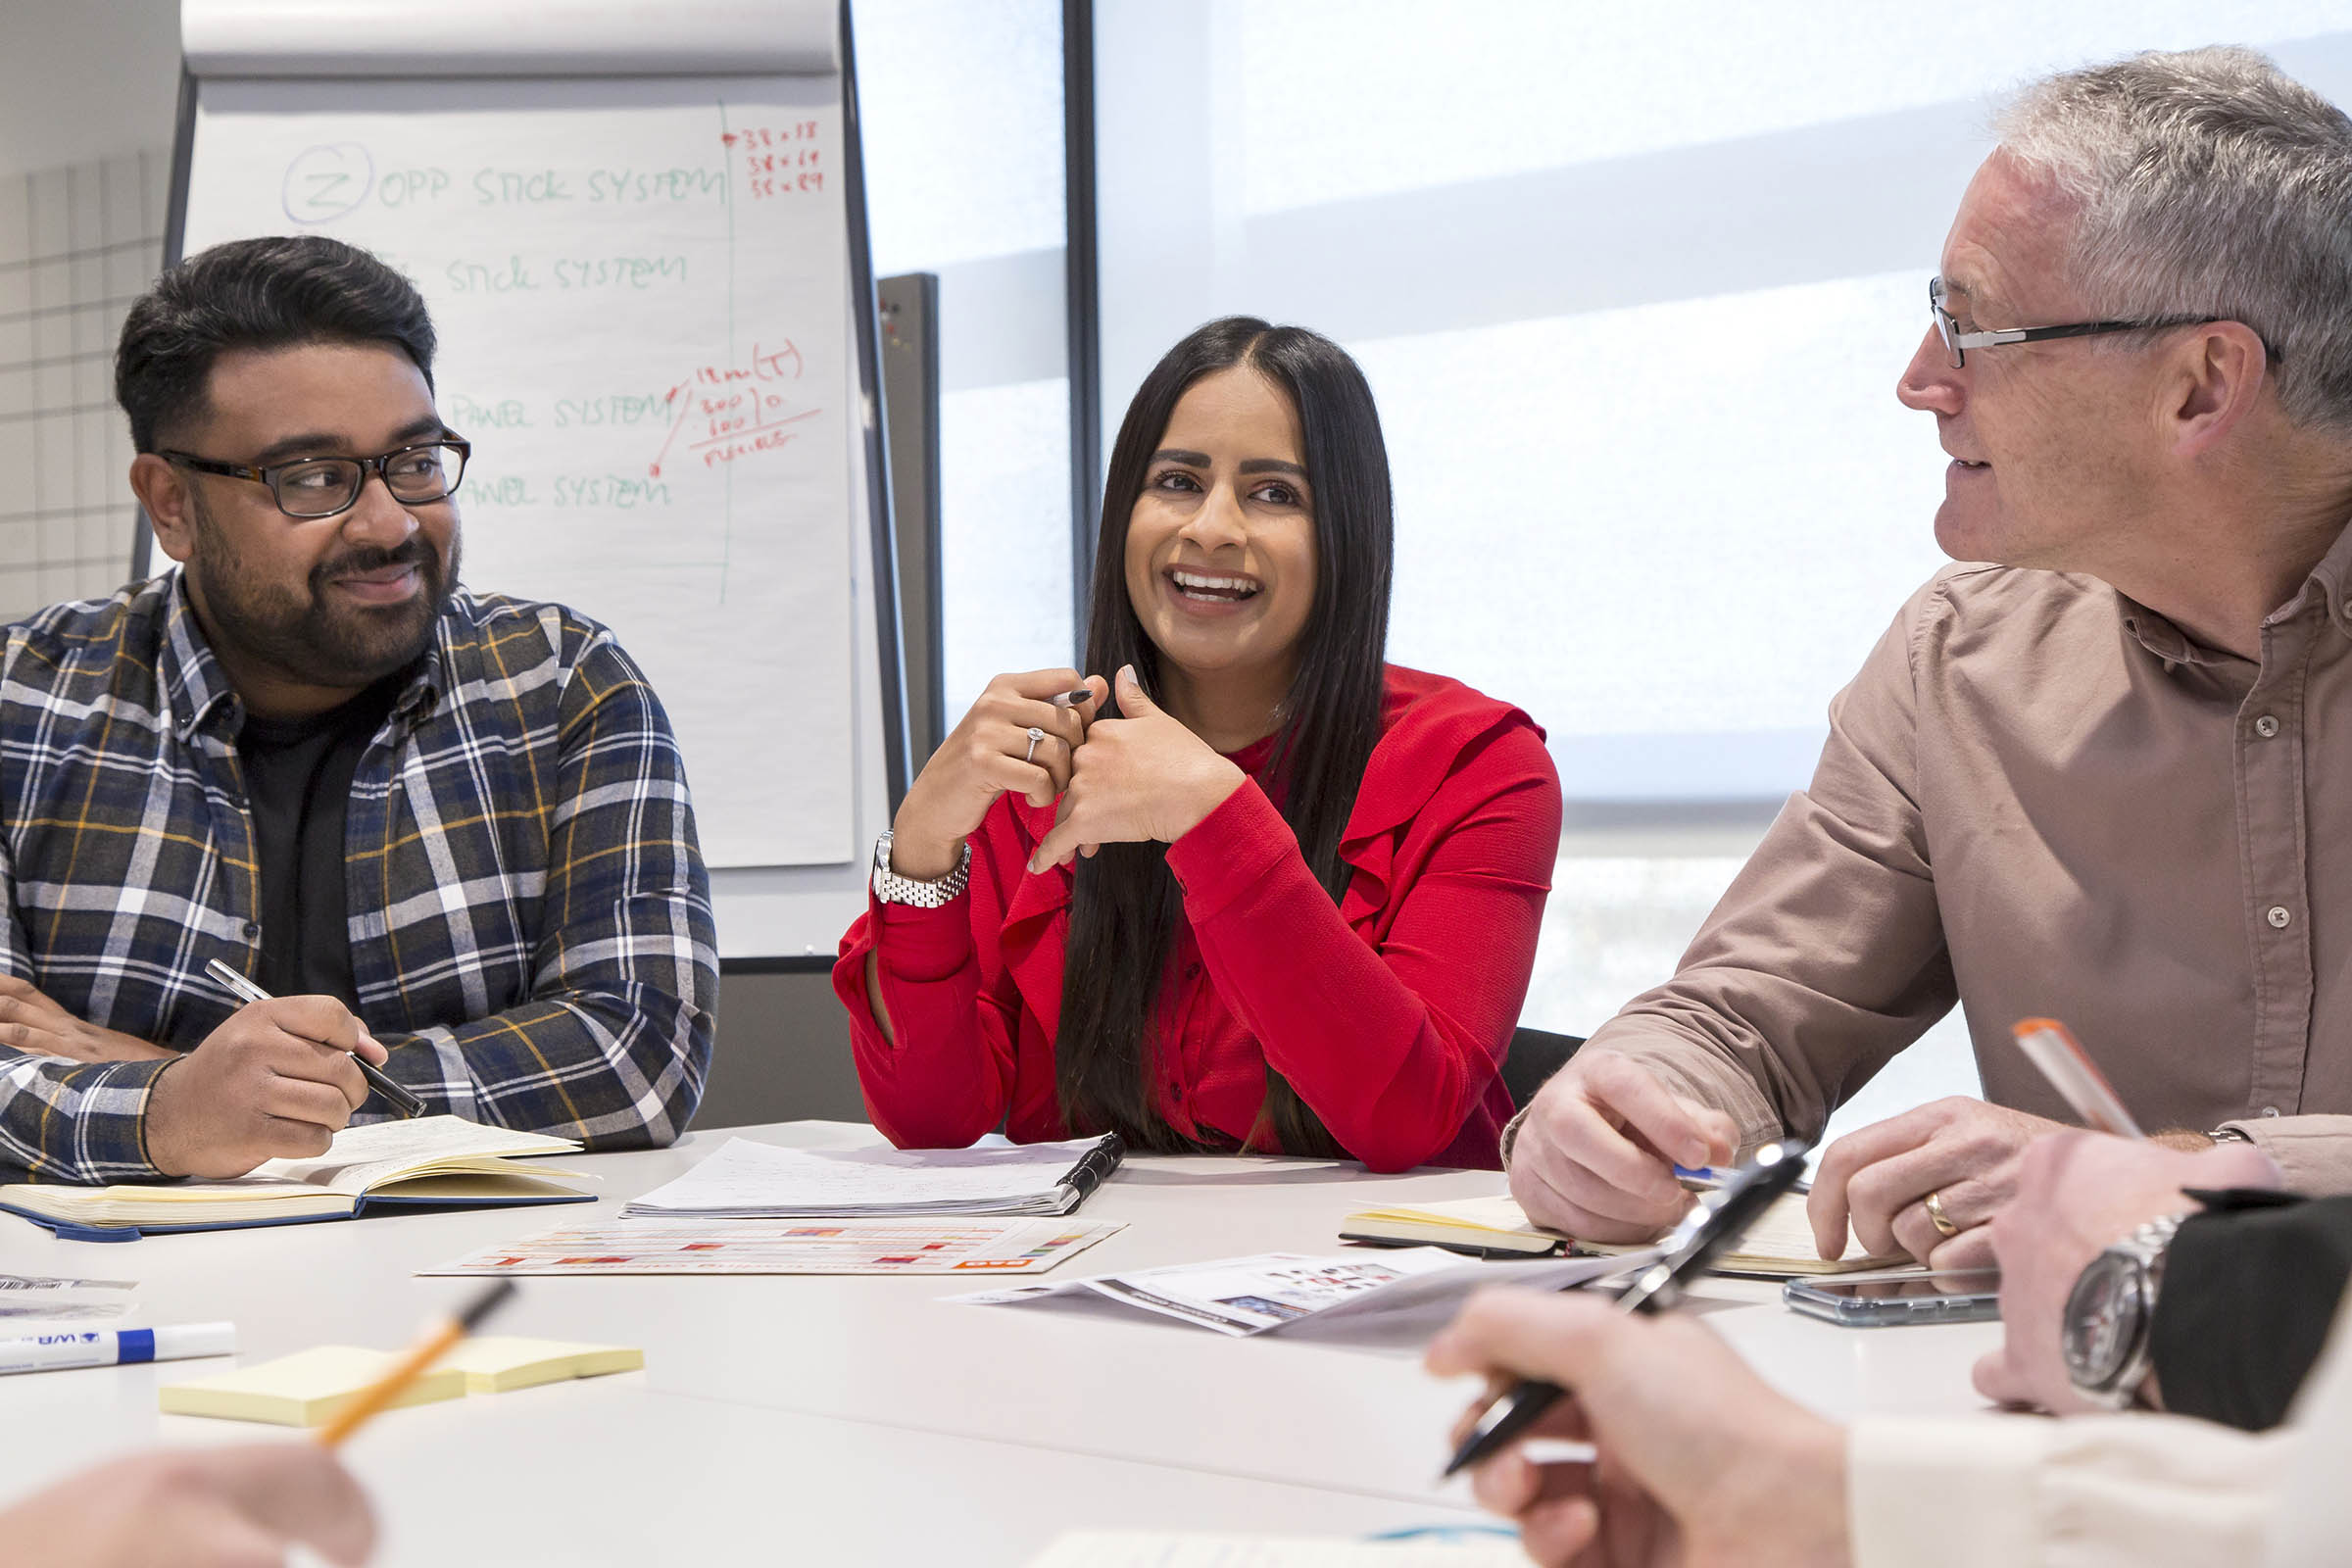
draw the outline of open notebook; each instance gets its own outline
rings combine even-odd
[[[336,1135],[327,1153],[315,1159],[268,1161],[247,1176],[228,1180],[92,1187],[58,1184],[16,1184],[0,1187],[0,1208],[35,1221],[69,1240],[130,1240],[149,1232],[215,1229],[348,1218],[375,1205],[493,1205],[591,1201],[594,1196],[553,1178],[590,1182],[586,1173],[512,1164],[514,1157],[577,1152],[581,1146],[573,1140],[482,1126],[450,1114],[348,1128]]]
[[[1543,1254],[1564,1250],[1578,1254],[1612,1255],[1639,1250],[1650,1244],[1620,1246],[1584,1243],[1532,1225],[1519,1205],[1506,1195],[1357,1211],[1342,1221],[1341,1240],[1392,1245],[1436,1246],[1486,1255]],[[1910,1262],[1906,1254],[1868,1255],[1849,1230],[1844,1255],[1835,1261],[1820,1258],[1807,1216],[1804,1194],[1783,1195],[1749,1229],[1735,1250],[1721,1255],[1712,1265],[1713,1272],[1779,1277],[1833,1274],[1896,1266]]]

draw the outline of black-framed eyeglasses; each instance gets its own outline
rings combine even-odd
[[[2034,327],[1963,331],[1943,304],[1945,293],[1941,277],[1931,277],[1928,288],[1933,318],[1953,368],[1964,368],[1966,350],[2018,343],[2203,324],[2223,318],[2214,317],[2177,317],[2141,320],[2116,319]]]
[[[305,459],[262,467],[230,464],[174,451],[158,452],[167,462],[190,469],[268,485],[282,513],[297,519],[313,520],[338,515],[356,505],[370,471],[381,478],[391,496],[406,505],[424,505],[445,499],[459,488],[470,451],[469,442],[453,435],[431,442],[414,444],[371,458],[329,457]]]

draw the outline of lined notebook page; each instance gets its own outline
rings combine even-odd
[[[1898,1264],[1910,1260],[1902,1255],[1871,1258],[1849,1229],[1844,1253],[1834,1265],[1820,1258],[1807,1214],[1805,1194],[1791,1193],[1782,1195],[1748,1230],[1735,1250],[1717,1261],[1716,1268],[1745,1264],[1780,1264],[1809,1271]],[[1530,1234],[1551,1234],[1532,1225],[1519,1205],[1507,1194],[1491,1197],[1434,1202],[1381,1211],[1406,1217],[1420,1217],[1490,1230]],[[1579,1243],[1580,1250],[1597,1253],[1630,1252],[1651,1244],[1611,1245]]]
[[[577,1152],[581,1147],[576,1141],[529,1132],[484,1126],[454,1115],[444,1114],[348,1127],[336,1133],[326,1153],[315,1159],[274,1159],[264,1162],[244,1181],[270,1180],[301,1182],[358,1198],[374,1185],[445,1160]],[[222,1190],[233,1190],[233,1184],[214,1184]]]

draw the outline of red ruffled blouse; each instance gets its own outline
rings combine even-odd
[[[1376,1171],[1426,1163],[1497,1168],[1499,1132],[1513,1111],[1498,1075],[1525,996],[1558,843],[1562,797],[1541,731],[1525,713],[1448,678],[1388,665],[1382,727],[1339,849],[1353,875],[1337,906],[1315,878],[1257,773],[1271,741],[1232,758],[1251,778],[1167,851],[1167,863],[1183,888],[1182,912],[1160,1015],[1174,1027],[1153,1046],[1154,1102],[1170,1126],[1191,1139],[1238,1148],[1257,1124],[1271,1062],[1344,1148]],[[843,938],[833,982],[851,1016],[857,1067],[871,1119],[899,1147],[962,1147],[1000,1126],[1018,1143],[1069,1138],[1056,1102],[1054,1041],[1061,999],[1072,872],[1059,866],[1030,876],[1025,861],[1054,817],[1008,794],[996,801],[975,835],[968,892],[938,910],[873,903]],[[885,1040],[868,1007],[863,966],[878,952],[878,980],[898,1040]]]

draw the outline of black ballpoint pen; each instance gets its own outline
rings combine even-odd
[[[1705,1194],[1661,1244],[1661,1256],[1639,1273],[1618,1302],[1627,1311],[1649,1313],[1674,1305],[1686,1283],[1704,1271],[1711,1261],[1733,1246],[1781,1195],[1789,1190],[1801,1175],[1810,1142],[1791,1138],[1763,1148],[1717,1191]],[[1488,1408],[1443,1471],[1447,1477],[1494,1454],[1539,1419],[1565,1391],[1553,1383],[1524,1379]]]
[[[403,1118],[415,1118],[427,1108],[423,1101],[354,1052],[353,1059],[371,1089],[386,1100]],[[207,962],[207,972],[233,995],[248,1003],[274,1000],[269,992],[218,957]]]

